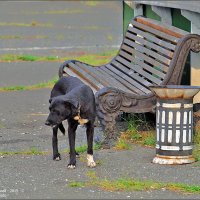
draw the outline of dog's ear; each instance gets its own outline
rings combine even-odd
[[[66,104],[67,103],[70,103],[72,105],[77,109],[78,109],[79,104],[78,100],[74,99],[65,99]]]

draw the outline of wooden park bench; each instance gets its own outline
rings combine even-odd
[[[129,25],[118,53],[109,63],[104,65],[95,67],[76,60],[70,60],[63,63],[59,70],[59,76],[68,75],[78,77],[92,88],[96,93],[97,115],[104,128],[106,135],[106,139],[116,138],[115,129],[115,119],[120,112],[133,113],[141,113],[154,111],[156,101],[156,97],[149,88],[150,85],[180,85],[184,67],[189,51],[198,52],[200,51],[200,36],[195,34],[191,34],[175,27],[150,19],[139,16],[133,19]]]

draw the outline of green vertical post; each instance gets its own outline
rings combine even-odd
[[[133,8],[132,8],[124,2],[123,3],[123,33],[125,33],[127,29],[128,25],[133,17],[134,17],[134,12]]]
[[[154,19],[160,21],[161,21],[160,15],[159,17],[152,9],[150,5],[145,5],[144,8],[144,16],[148,18]]]

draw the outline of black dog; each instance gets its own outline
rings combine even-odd
[[[76,164],[75,139],[76,131],[78,124],[85,124],[86,126],[87,141],[88,145],[87,153],[88,167],[95,167],[96,165],[93,159],[93,146],[94,124],[96,114],[95,105],[95,98],[93,92],[90,87],[86,85],[76,77],[68,76],[70,77],[61,77],[57,83],[54,86],[51,92],[50,100],[49,101],[50,105],[49,109],[50,113],[45,124],[53,128],[52,146],[53,146],[53,160],[59,160],[61,159],[60,155],[58,151],[58,144],[57,133],[59,128],[63,134],[65,134],[65,130],[61,122],[67,119],[68,123],[68,132],[70,151],[70,161],[67,168],[75,168]]]

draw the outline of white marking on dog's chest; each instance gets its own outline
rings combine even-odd
[[[78,121],[80,125],[86,124],[89,120],[88,119],[84,119],[79,116],[81,115],[78,115],[74,117],[74,120]]]

